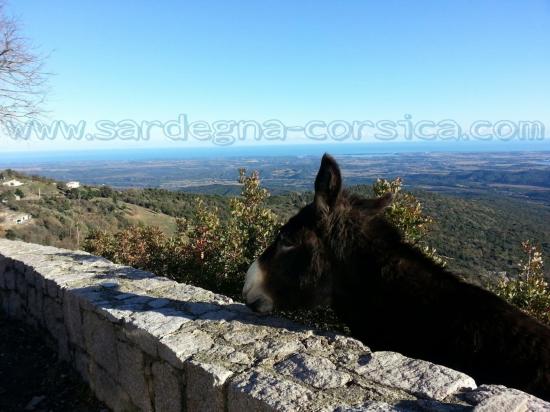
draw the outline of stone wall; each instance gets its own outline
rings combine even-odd
[[[427,362],[408,358],[393,352],[373,352],[356,340],[335,334],[321,334],[280,318],[260,316],[228,298],[199,288],[177,283],[133,268],[115,264],[90,254],[0,239],[0,308],[10,316],[44,329],[51,335],[61,358],[71,363],[100,399],[116,411],[298,411],[403,411],[407,410],[458,411],[475,409],[481,411],[550,410],[549,404],[516,390],[488,385],[477,387],[473,379],[459,372]]]

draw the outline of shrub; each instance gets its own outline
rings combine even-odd
[[[535,246],[529,241],[522,242],[522,250],[525,256],[519,265],[520,273],[516,279],[502,278],[493,289],[495,293],[527,313],[545,323],[550,325],[550,290],[544,277],[542,252],[539,246]]]
[[[269,245],[277,231],[279,224],[277,217],[264,203],[269,195],[267,190],[261,187],[258,172],[253,172],[247,176],[245,170],[241,168],[239,181],[242,185],[242,191],[239,197],[230,200],[230,216],[222,221],[218,207],[208,208],[200,198],[196,199],[196,208],[192,219],[177,219],[177,230],[175,236],[166,236],[160,229],[151,227],[133,226],[115,234],[97,231],[91,232],[86,239],[84,247],[89,252],[103,256],[113,261],[145,269],[181,282],[187,282],[235,297],[240,297],[245,272],[249,264]]]

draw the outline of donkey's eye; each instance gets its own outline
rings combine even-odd
[[[278,243],[280,247],[284,250],[288,250],[294,247],[294,244],[293,239],[283,233],[280,233],[279,236]]]

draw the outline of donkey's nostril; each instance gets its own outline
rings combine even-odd
[[[250,303],[247,303],[247,306],[251,309],[256,312],[258,312],[262,304],[261,299],[256,299],[256,300]]]
[[[247,306],[255,312],[264,313],[271,312],[273,306],[270,300],[269,299],[265,299],[260,297],[253,301],[249,303],[247,303]]]

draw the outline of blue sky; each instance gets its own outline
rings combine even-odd
[[[197,120],[254,119],[260,121],[277,118],[289,124],[316,119],[330,121],[334,119],[402,119],[405,112],[417,119],[454,119],[463,123],[479,119],[550,120],[550,1],[353,1],[111,1],[12,0],[7,9],[20,20],[24,34],[45,52],[52,52],[46,68],[54,73],[47,105],[50,119],[91,122],[102,119],[171,120],[184,113]],[[113,146],[121,147],[125,142],[69,143],[56,140],[49,142],[9,142],[4,147],[16,149]],[[158,140],[154,143],[166,146],[174,142]]]

